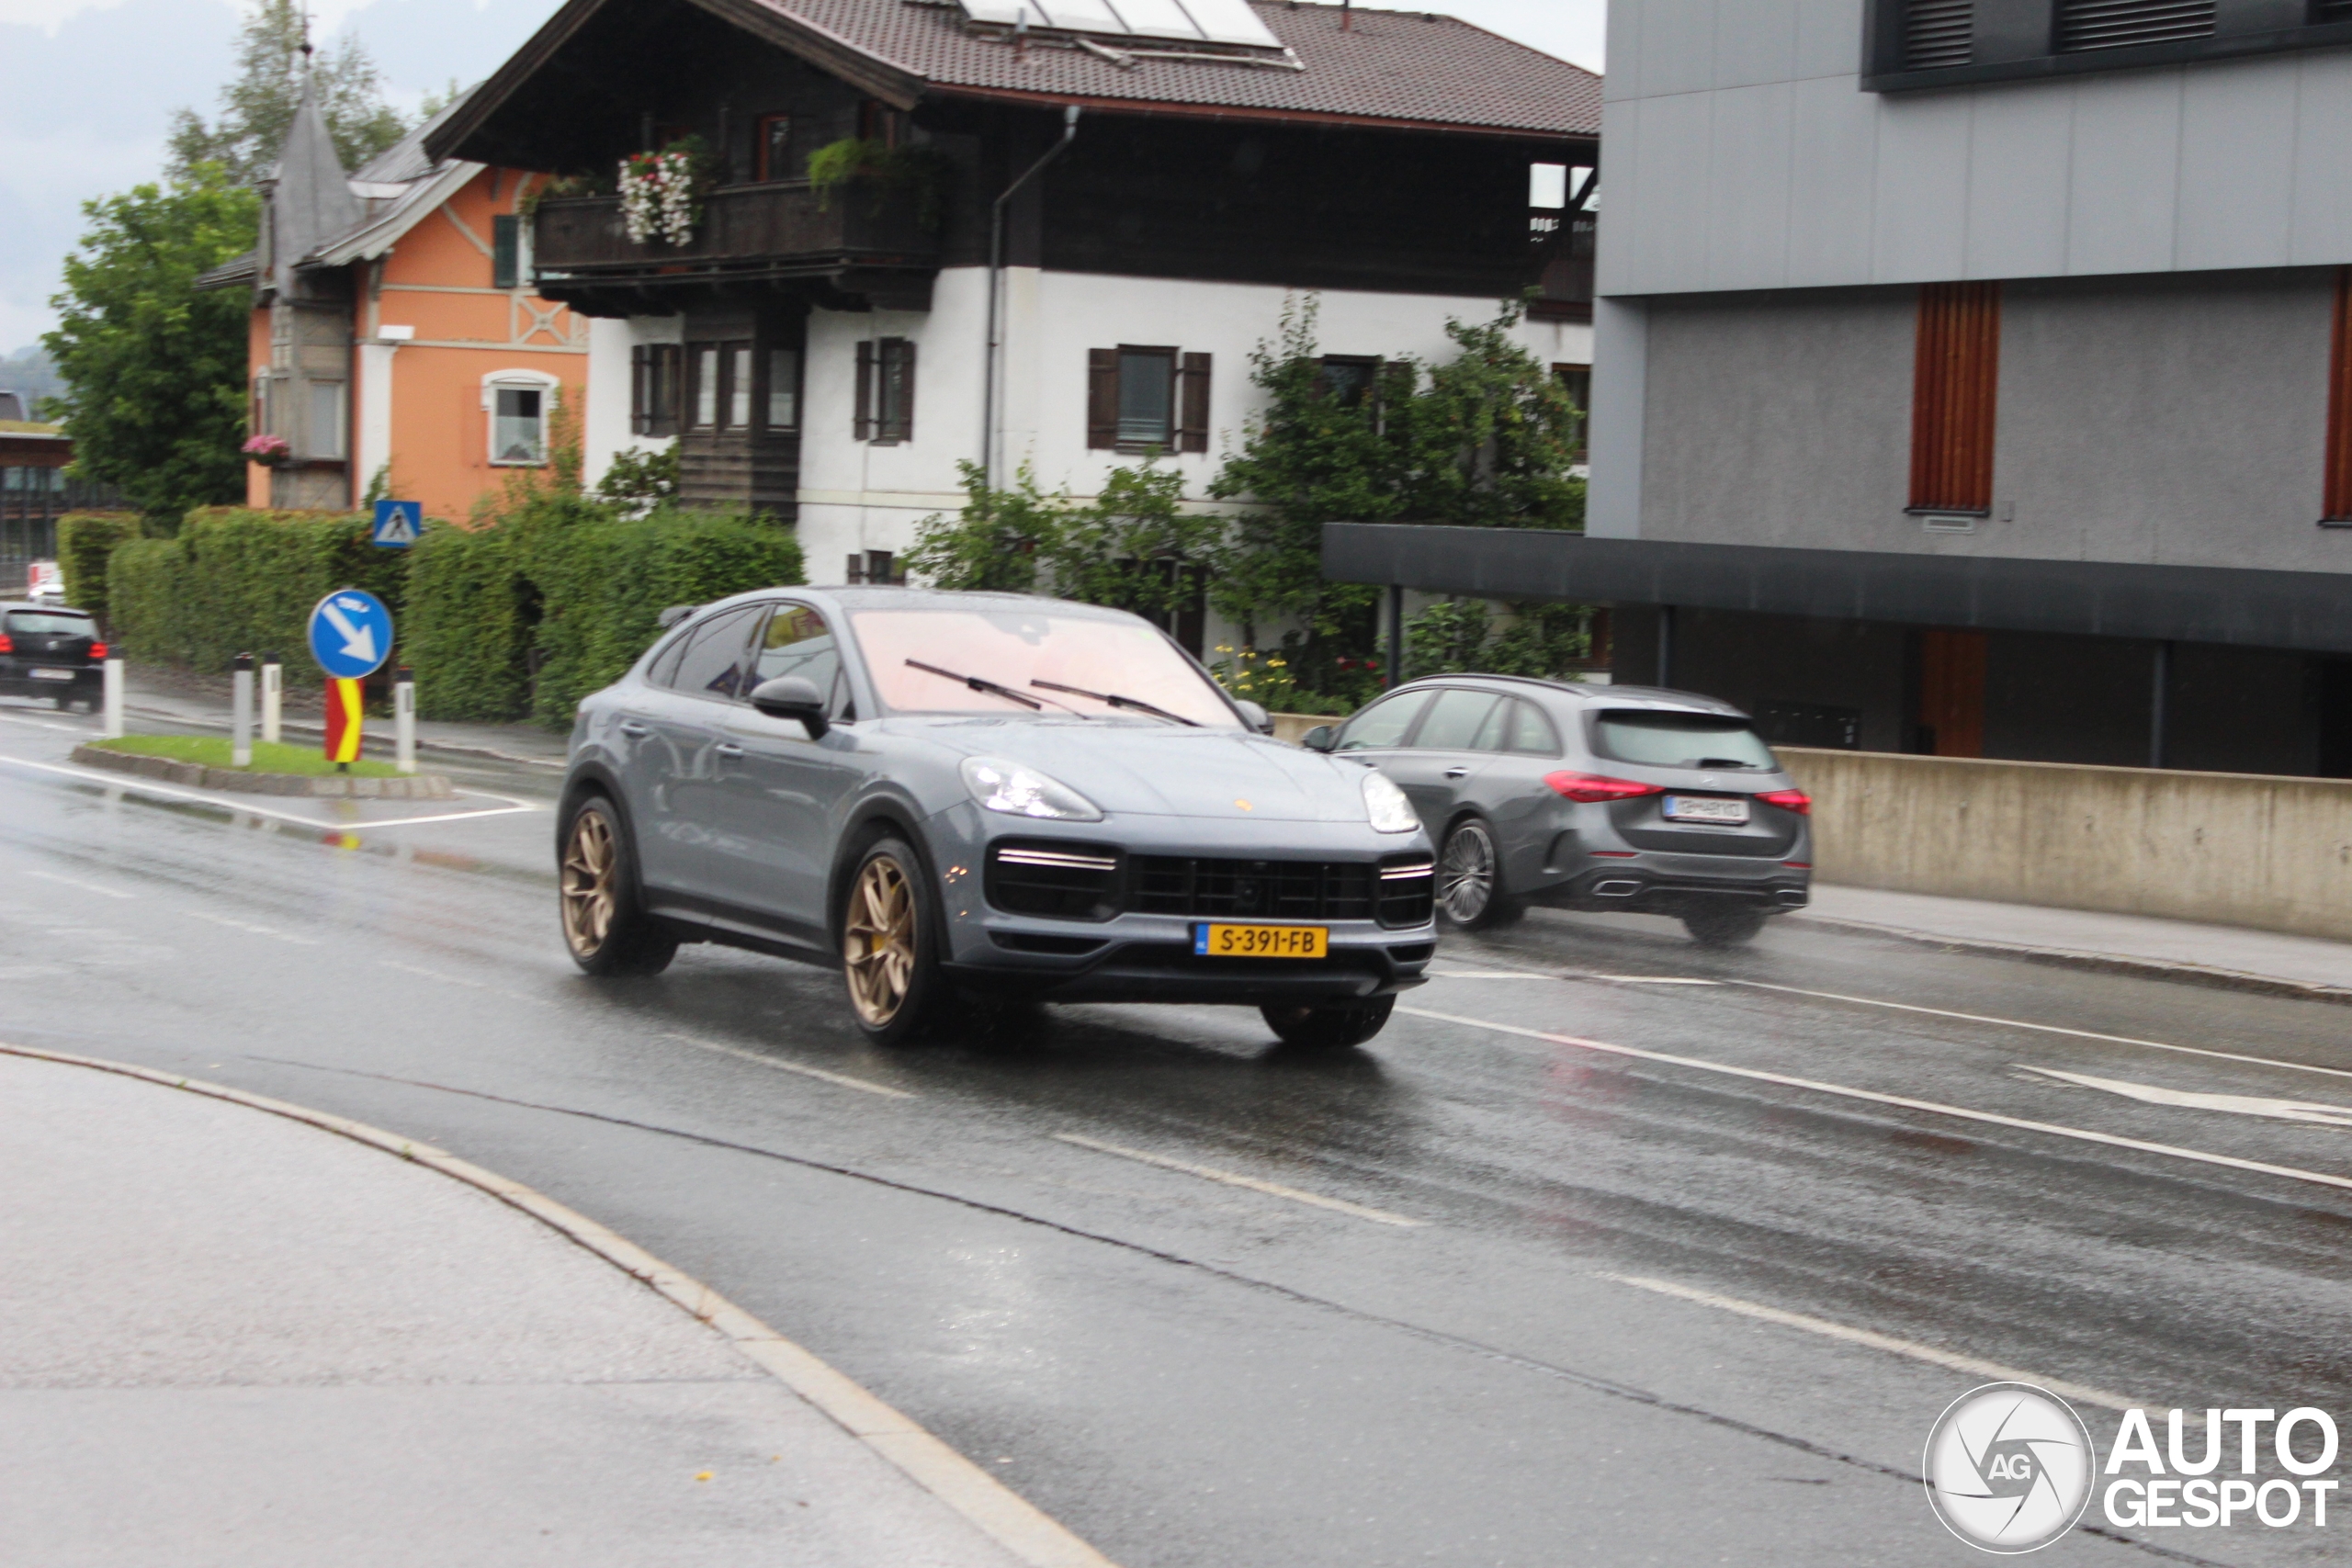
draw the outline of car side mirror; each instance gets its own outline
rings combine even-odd
[[[1333,726],[1324,725],[1312,728],[1302,737],[1301,744],[1309,750],[1329,753],[1336,748],[1338,730]]]
[[[763,682],[751,693],[750,703],[759,712],[774,718],[802,721],[811,739],[821,739],[830,729],[824,699],[811,682],[801,676],[781,676]]]
[[[1271,735],[1273,730],[1272,719],[1265,708],[1258,703],[1245,699],[1237,701],[1236,705],[1249,728],[1254,732],[1263,735]]]

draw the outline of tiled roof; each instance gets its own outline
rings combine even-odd
[[[952,94],[958,89],[1332,116],[1573,136],[1598,136],[1601,118],[1600,76],[1455,18],[1430,13],[1354,9],[1345,31],[1339,5],[1251,0],[1254,11],[1306,69],[1213,61],[1153,59],[1144,45],[1131,70],[1091,51],[1038,41],[1025,51],[967,29],[956,6],[930,0],[752,0],[756,6],[818,30]]]
[[[349,176],[355,186],[404,185],[425,177],[436,171],[437,162],[424,151],[424,138],[459,110],[476,88],[468,87],[447,105]]]

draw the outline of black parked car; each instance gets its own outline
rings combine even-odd
[[[98,639],[96,623],[86,611],[17,602],[0,602],[0,695],[24,695],[51,698],[61,710],[75,701],[95,705],[101,697],[106,645]]]

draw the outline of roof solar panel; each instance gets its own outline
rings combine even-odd
[[[1272,49],[1281,49],[1281,43],[1258,17],[1246,0],[1181,0],[1203,35],[1212,41]]]
[[[1020,0],[961,0],[963,11],[970,19],[1013,26],[1024,14],[1034,26],[1042,21],[1040,12]]]
[[[1131,35],[1197,42],[1204,38],[1177,0],[1114,0]]]
[[[1044,12],[1046,25],[1074,32],[1120,34],[1127,31],[1121,17],[1103,0],[1039,0],[1038,9]]]

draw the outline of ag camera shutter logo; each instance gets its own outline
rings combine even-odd
[[[1973,1389],[1947,1408],[1932,1428],[1924,1455],[1923,1476],[1931,1506],[1939,1520],[1960,1540],[1995,1554],[2021,1554],[2042,1549],[2075,1527],[2090,1500],[2098,1462],[2088,1429],[2070,1405],[2042,1389],[2020,1382],[1997,1382]]]

